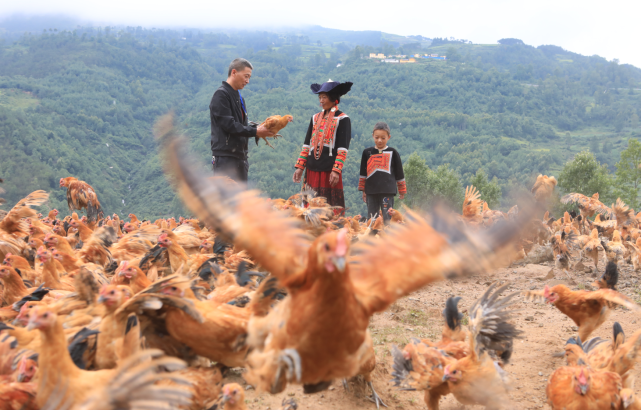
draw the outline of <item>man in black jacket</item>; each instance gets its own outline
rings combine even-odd
[[[225,175],[234,180],[246,182],[248,178],[248,139],[252,137],[269,137],[275,135],[263,126],[255,127],[248,125],[247,111],[245,102],[239,91],[248,84],[251,77],[253,67],[247,59],[237,58],[231,62],[228,71],[228,77],[216,91],[213,96],[210,104],[212,164],[215,175]]]

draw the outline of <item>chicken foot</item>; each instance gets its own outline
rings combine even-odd
[[[290,348],[291,349],[286,349],[281,352],[278,358],[278,368],[275,379],[272,385],[271,392],[272,394],[276,394],[282,391],[284,383],[282,379],[284,375],[287,381],[295,380],[299,384],[302,377],[302,365],[300,356],[296,349]]]
[[[265,141],[267,145],[271,147],[273,149],[275,149],[269,142],[267,139],[268,138],[264,138]],[[278,137],[282,137],[280,138],[284,137],[280,134],[275,134],[272,138],[276,139]]]
[[[367,382],[372,392],[372,395],[367,397],[367,398],[375,404],[377,408],[377,410],[380,410],[380,405],[387,408],[388,407],[382,400],[378,395],[375,390],[372,381]]]
[[[342,381],[343,386],[346,392],[350,392],[350,390],[348,382],[346,378],[343,378]]]

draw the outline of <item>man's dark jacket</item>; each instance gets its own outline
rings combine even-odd
[[[248,148],[248,138],[256,136],[256,128],[248,125],[248,121],[246,113],[244,113],[241,103],[241,97],[238,91],[233,89],[227,82],[223,81],[221,86],[217,89],[212,98],[210,105],[211,129],[211,147],[213,156],[229,156],[244,160],[247,158]]]

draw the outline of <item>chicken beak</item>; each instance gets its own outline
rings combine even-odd
[[[223,394],[222,397],[222,403],[226,403],[232,398],[229,395],[225,394]]]
[[[36,320],[32,319],[30,319],[26,328],[29,332],[30,331],[35,329],[37,325]]]
[[[442,378],[442,381],[445,382],[449,380],[449,376],[448,374],[444,374]]]
[[[104,303],[108,300],[107,299],[104,295],[100,295],[97,301],[99,303]]]
[[[26,376],[21,372],[19,372],[17,376],[17,382],[20,383],[24,382]]]
[[[581,395],[585,395],[586,394],[588,389],[588,385],[586,384],[580,384],[579,386],[581,393]]]
[[[334,257],[333,256],[332,261],[334,265],[340,273],[344,273],[346,266],[346,260],[344,256],[340,256],[342,257]]]

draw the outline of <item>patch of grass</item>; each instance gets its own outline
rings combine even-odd
[[[414,326],[422,326],[426,324],[427,320],[427,316],[425,312],[418,310],[410,310],[403,319],[403,323]]]
[[[580,283],[577,285],[578,289],[583,290],[585,290],[586,287],[584,283]]]
[[[0,106],[2,106],[11,109],[24,109],[28,108],[33,107],[39,104],[39,100],[33,96],[30,92],[26,92],[21,90],[11,89],[0,89]]]

